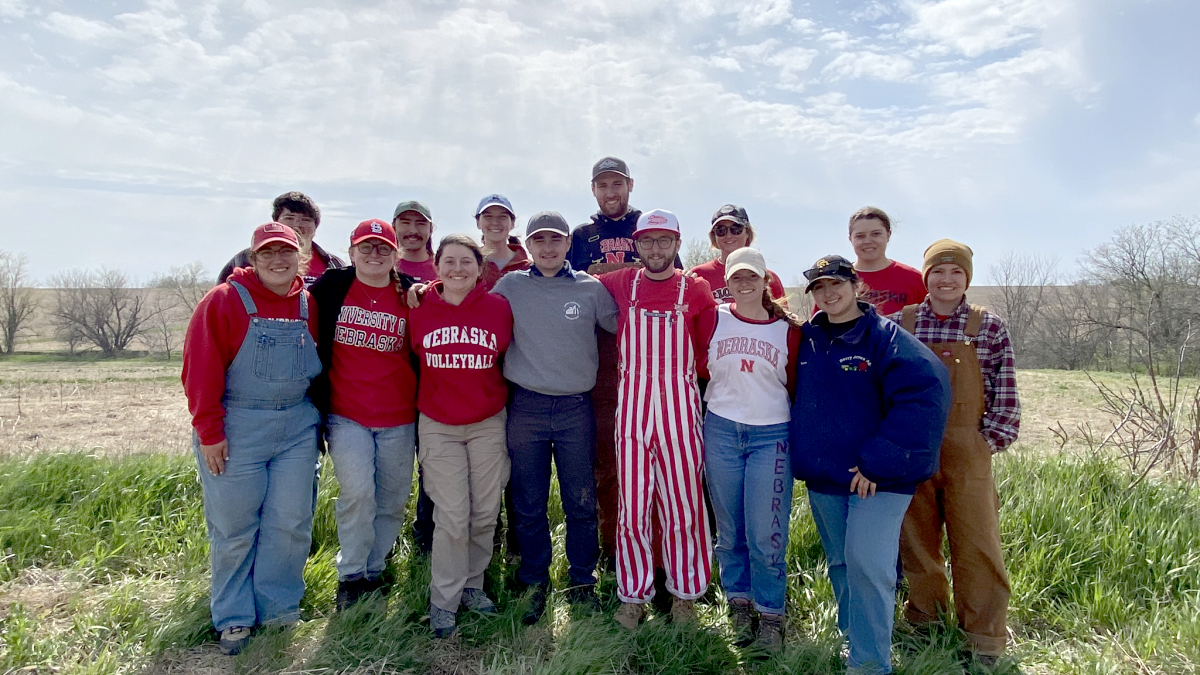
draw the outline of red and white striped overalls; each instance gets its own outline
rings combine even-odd
[[[683,306],[687,278],[680,275],[676,307],[662,311],[638,307],[638,284],[645,272],[638,272],[634,278],[627,321],[620,338],[620,376],[616,431],[618,478],[620,489],[617,534],[617,591],[622,602],[645,603],[653,596],[653,565],[650,506],[657,508],[662,528],[662,562],[667,574],[667,587],[674,596],[690,601],[705,594],[711,578],[711,540],[702,487],[703,453],[699,390],[696,382],[694,349]]]

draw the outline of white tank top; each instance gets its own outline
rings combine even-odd
[[[788,341],[789,323],[779,319],[764,324],[743,320],[732,313],[732,305],[725,304],[718,307],[716,328],[708,348],[708,367],[711,378],[705,394],[708,410],[726,419],[749,425],[771,425],[790,421],[790,405],[787,387]]]

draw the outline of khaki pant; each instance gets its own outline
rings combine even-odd
[[[502,411],[480,422],[464,425],[445,425],[421,414],[418,427],[420,440],[418,458],[423,473],[425,488],[434,505],[434,527],[430,588],[432,605],[444,610],[457,612],[463,588],[481,588],[493,551],[492,541],[504,488],[509,478],[510,462],[506,444],[506,411]]]

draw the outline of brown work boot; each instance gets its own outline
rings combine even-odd
[[[634,631],[645,618],[645,609],[643,604],[623,602],[615,614],[614,618],[616,622],[630,631]]]
[[[686,600],[676,597],[674,597],[672,603],[670,615],[672,622],[678,625],[691,624],[695,624],[697,620],[695,605],[693,600]]]
[[[760,613],[758,635],[753,644],[753,649],[765,655],[770,655],[778,653],[783,649],[784,641],[784,614]]]
[[[738,647],[743,648],[751,644],[754,638],[754,611],[752,603],[748,599],[742,598],[729,599],[728,608],[734,636],[733,644]]]

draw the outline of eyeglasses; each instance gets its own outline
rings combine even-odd
[[[299,252],[293,248],[288,247],[276,250],[266,249],[262,249],[255,252],[255,257],[260,260],[267,261],[273,260],[277,257],[283,260],[288,260],[296,258]]]
[[[727,226],[723,224],[718,224],[712,228],[712,231],[716,236],[721,237],[728,235],[726,234],[739,235],[745,231],[745,226],[738,224],[732,224]]]
[[[673,236],[662,236],[660,237],[640,237],[636,240],[636,244],[643,248],[651,249],[655,248],[668,249],[675,245],[677,239]]]
[[[395,250],[391,245],[384,243],[374,244],[365,240],[356,245],[357,250],[364,255],[368,255],[374,252],[378,255],[387,257],[392,254]]]
[[[286,224],[291,224],[293,223],[309,225],[315,225],[316,222],[314,218],[306,216],[288,214],[290,215],[281,216],[280,221]]]

